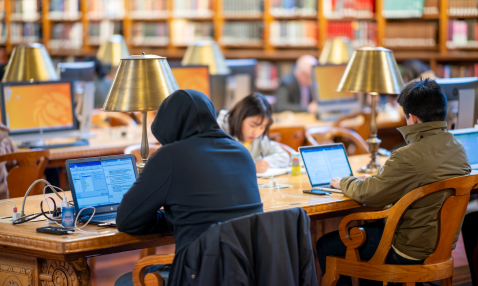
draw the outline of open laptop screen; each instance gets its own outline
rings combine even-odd
[[[120,203],[124,195],[136,181],[135,165],[131,158],[119,158],[121,159],[102,160],[85,162],[70,163],[69,167],[77,204],[79,209],[90,206],[96,207],[101,206],[116,205]]]
[[[459,140],[460,142],[464,147],[465,148],[468,159],[468,160],[471,165],[478,164],[478,130],[476,131],[467,133],[455,134],[457,133],[454,134],[455,138]]]
[[[301,154],[312,186],[330,184],[332,178],[347,176],[353,174],[349,164],[345,150],[342,144],[338,144],[336,145],[320,146],[305,148],[301,148]]]

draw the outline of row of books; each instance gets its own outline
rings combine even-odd
[[[57,49],[81,49],[83,45],[83,26],[81,22],[75,23],[57,23],[52,26],[51,38],[49,41],[49,48],[54,50]]]
[[[25,23],[17,22],[12,22],[10,28],[11,36],[10,41],[12,44],[16,44],[36,42],[40,41],[42,38],[42,27],[41,23],[23,22]]]
[[[437,67],[435,73],[439,78],[446,78],[469,77],[478,77],[478,63],[474,63],[476,64],[458,65],[437,65]]]
[[[5,22],[0,22],[0,44],[5,44],[7,39],[7,26]]]
[[[231,21],[229,22],[225,22],[223,29],[223,33],[220,40],[221,44],[226,45],[263,45],[263,39],[262,35],[263,31],[263,23],[260,21]]]
[[[121,21],[113,21],[106,20],[99,22],[89,22],[89,34],[88,45],[99,45],[104,42],[108,40],[113,34],[123,34],[122,31],[123,29]]]
[[[3,20],[5,17],[5,0],[0,0],[0,20]]]
[[[366,46],[376,45],[377,25],[375,22],[367,21],[346,21],[342,22],[332,22],[328,23],[327,30],[327,35],[329,38],[338,37],[348,37],[352,42],[354,48],[358,48]]]
[[[465,20],[449,20],[448,23],[447,47],[450,49],[459,48],[478,48],[478,23],[477,19],[467,19]]]
[[[318,32],[317,21],[310,20],[288,21],[276,21],[271,22],[270,31],[270,43],[274,46],[280,47],[283,46],[316,46],[318,38]]]
[[[169,35],[167,22],[134,22],[133,27],[132,46],[163,46],[168,45],[169,41]]]
[[[130,17],[133,19],[155,19],[164,18],[168,17],[169,12],[168,11],[168,0],[130,0]]]
[[[6,52],[5,48],[0,48],[0,63],[4,63],[8,61],[8,56]]]
[[[205,18],[212,17],[214,14],[213,0],[174,0],[174,5],[173,16],[180,18]]]
[[[171,41],[173,45],[178,46],[185,46],[190,45],[197,41],[202,40],[213,40],[213,26],[212,22],[196,21],[190,21],[182,19],[177,19],[172,22]]]
[[[292,73],[294,66],[294,62],[278,62],[274,63],[267,61],[259,61],[256,66],[256,77],[255,84],[257,89],[262,90],[274,90],[278,87],[280,83],[280,79],[285,76]]]
[[[383,41],[384,45],[391,48],[398,47],[436,47],[437,27],[437,22],[407,22],[405,23],[387,23],[385,31],[385,35]]]
[[[399,18],[421,18],[425,15],[438,15],[439,11],[438,5],[440,0],[399,0],[401,1],[393,0],[383,0],[384,9],[382,11],[383,16],[390,19]]]
[[[478,8],[477,1],[475,0],[448,0],[448,14],[451,16],[458,16],[456,17],[465,16],[478,16]]]
[[[79,0],[50,0],[49,7],[49,11],[48,18],[51,20],[80,20],[82,15],[80,7],[80,3]]]
[[[356,18],[373,18],[375,9],[375,0],[323,0],[323,9],[325,17],[329,19],[340,19],[345,17]]]
[[[42,11],[41,7],[42,1],[40,0],[11,0],[11,21],[36,21],[41,19],[41,11]]]
[[[275,17],[303,16],[317,16],[317,0],[271,0],[271,7],[270,14]]]
[[[88,13],[87,15],[89,20],[115,19],[123,19],[125,16],[125,0],[89,0],[88,7]],[[87,1],[83,0],[81,1]]]
[[[262,15],[263,11],[263,4],[264,6],[263,0],[240,0],[242,1],[234,0],[223,0],[223,15],[227,17],[258,17]]]

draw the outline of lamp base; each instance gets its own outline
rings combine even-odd
[[[377,165],[373,165],[374,161],[372,161],[366,166],[364,166],[358,169],[357,172],[360,173],[373,174],[377,172],[379,170],[380,166],[379,164]]]
[[[138,172],[141,172],[144,167],[145,167],[146,163],[146,161],[142,161],[141,163],[137,164]]]

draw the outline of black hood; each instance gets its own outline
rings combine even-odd
[[[163,101],[159,108],[156,116],[151,126],[151,131],[158,141],[163,145],[186,139],[194,136],[205,137],[219,137],[232,138],[221,130],[216,120],[216,115],[214,106],[210,99],[204,94],[198,91],[186,89],[176,91]]]

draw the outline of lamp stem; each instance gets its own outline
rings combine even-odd
[[[378,151],[381,141],[377,136],[378,130],[376,119],[376,104],[378,93],[372,92],[368,94],[370,94],[372,98],[371,124],[370,129],[371,133],[370,138],[366,140],[366,141],[369,146],[369,151],[371,156],[371,160],[367,166],[364,166],[357,171],[363,173],[373,173],[377,172],[380,167],[380,163],[377,161],[377,157]]]
[[[146,111],[142,111],[142,133],[141,150],[140,155],[141,153],[142,162],[139,164],[137,166],[139,173],[144,168],[149,156],[149,148],[147,130],[147,113]]]

